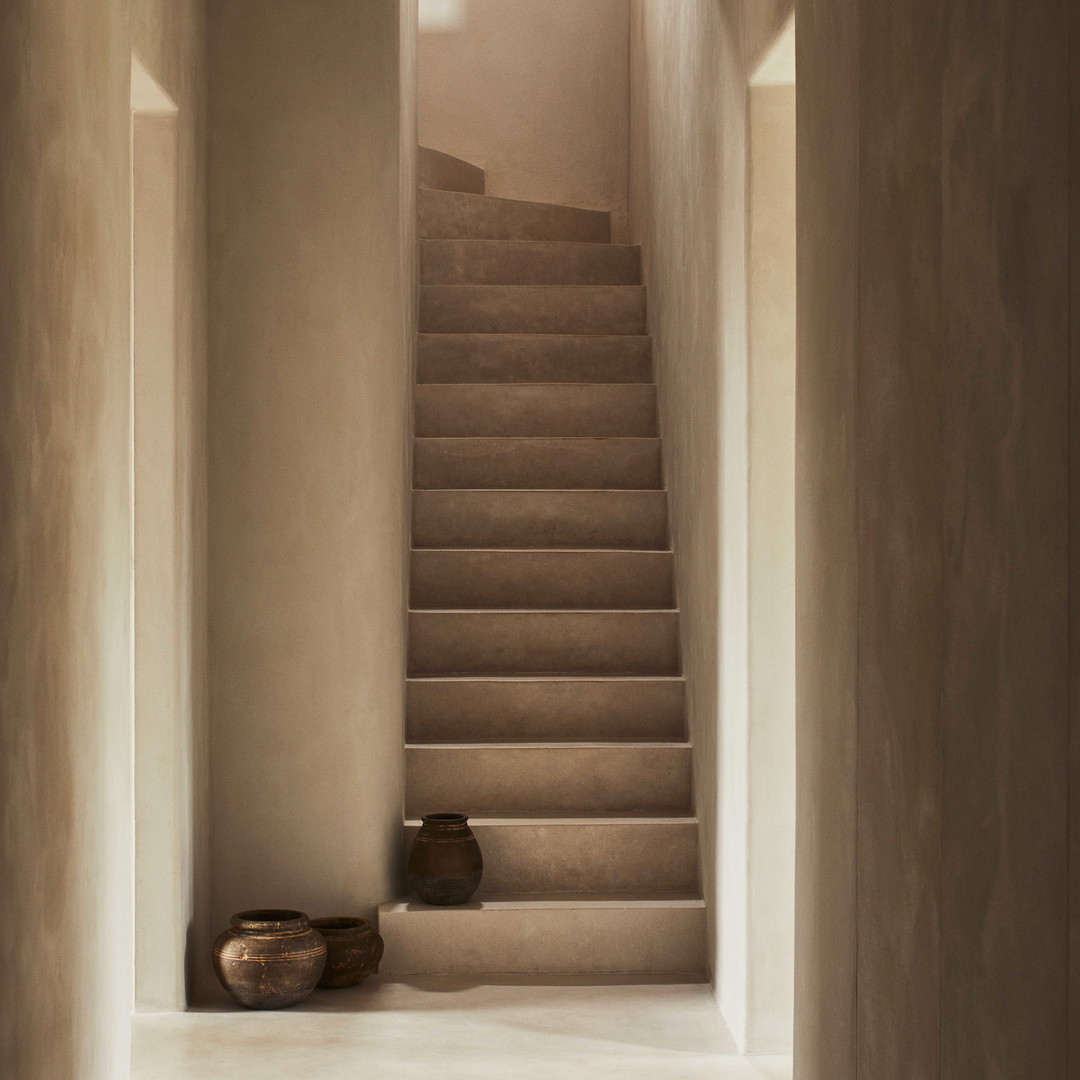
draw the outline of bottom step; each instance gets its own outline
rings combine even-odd
[[[702,899],[680,898],[573,897],[567,896],[491,897],[455,907],[432,907],[414,899],[382,904],[379,909],[379,930],[385,941],[385,955],[379,970],[385,975],[454,974],[692,974],[705,976],[706,936],[705,909]]]

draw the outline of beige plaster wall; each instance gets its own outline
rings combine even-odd
[[[0,63],[8,78],[0,107],[5,152],[0,157],[0,356],[0,756],[0,932],[4,971],[0,986],[0,1075],[23,1080],[79,1076],[80,1080],[117,1080],[128,1074],[132,991],[132,645],[131,624],[130,91],[132,47],[144,48],[149,67],[157,66],[186,113],[180,196],[188,225],[197,219],[200,194],[196,140],[200,77],[201,4],[148,2],[130,5],[111,0],[15,0],[5,7]],[[200,368],[198,230],[193,228],[178,265],[187,379],[197,387]],[[197,666],[191,670],[191,697],[198,700]],[[197,425],[198,397],[191,390],[192,428]],[[193,524],[192,560],[198,550],[197,525]],[[198,633],[192,628],[192,654],[199,654]]]
[[[749,357],[748,483],[749,695],[748,773],[747,1044],[756,1051],[790,1052],[793,1026],[795,765],[795,483],[796,233],[795,84],[751,85],[749,92],[749,232],[748,243]]]
[[[634,0],[631,11],[631,240],[642,244],[671,513],[691,735],[695,749],[695,800],[701,835],[703,888],[708,907],[711,966],[722,1008],[738,1039],[746,1034],[747,756],[748,752],[747,543],[746,102],[743,4],[737,0],[723,3]],[[741,628],[722,635],[722,625]]]
[[[210,10],[210,186],[210,531],[212,916],[219,929],[238,908],[294,905],[312,914],[366,913],[398,891],[402,804],[407,410],[410,363],[412,221],[409,155],[415,140],[400,135],[410,58],[399,55],[399,0],[332,0],[284,6],[269,20],[259,0],[223,0]]]
[[[420,0],[418,111],[420,144],[469,160],[487,170],[487,194],[615,211],[615,237],[623,237],[628,203],[628,0]],[[444,13],[446,20],[440,25],[424,13]]]
[[[1068,1052],[1068,811],[1077,779],[1069,777],[1069,445],[1069,189],[1068,24],[1066,3],[876,2],[837,1],[799,9],[798,695],[799,799],[796,1074],[807,1079],[1071,1076]]]

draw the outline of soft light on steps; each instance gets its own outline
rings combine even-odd
[[[411,678],[407,683],[406,733],[408,743],[584,741],[591,742],[632,740],[680,743],[686,739],[685,704],[685,681],[679,676],[576,677],[566,675],[545,677],[493,676]]]
[[[406,746],[406,788],[410,817],[447,807],[470,815],[530,812],[577,814],[587,811],[688,816],[691,812],[691,749],[689,744],[647,743],[545,744],[423,744]]]
[[[414,427],[416,437],[653,437],[657,435],[655,386],[648,384],[424,384],[415,387],[414,408]]]
[[[548,241],[611,242],[610,216],[609,212],[446,191],[420,189],[417,193],[418,229],[419,238]]]
[[[421,549],[412,551],[410,582],[411,607],[415,609],[523,608],[668,609],[674,607],[673,557],[670,551],[594,551]]]
[[[420,241],[420,280],[422,284],[445,285],[639,285],[641,281],[640,248],[607,244],[534,241],[451,240],[428,239]]]
[[[420,287],[419,310],[419,328],[421,333],[521,333],[643,335],[646,330],[645,292],[641,286],[469,285],[424,285]]]
[[[411,675],[438,674],[675,674],[679,672],[678,637],[678,612],[649,609],[645,611],[410,611],[409,616],[409,662]]]
[[[659,489],[662,485],[659,439],[644,438],[415,438],[414,443],[414,487],[422,489],[440,488],[587,489]]]
[[[659,490],[450,490],[414,490],[412,508],[413,544],[415,548],[595,548],[659,550],[668,547],[666,492]]]
[[[468,812],[485,856],[486,876],[473,902],[447,909],[407,900],[380,907],[386,974],[630,975],[645,978],[705,978],[706,921],[698,874],[698,846],[673,576],[639,249],[610,245],[610,216],[603,212],[522,202],[448,190],[419,190],[422,275],[417,373],[407,696],[406,799],[411,814],[450,809]],[[422,178],[432,187],[484,190],[481,170],[445,155],[421,155]],[[410,817],[403,840],[408,844],[420,822]]]
[[[651,379],[651,339],[644,336],[622,335],[486,334],[420,334],[418,341],[417,376],[419,383],[623,383],[649,383]]]
[[[484,892],[488,894],[518,894],[682,892],[689,895],[698,888],[697,821],[689,817],[608,816],[597,814],[579,817],[547,817],[542,815],[474,816],[469,820],[485,858]],[[419,828],[419,819],[406,822],[406,851]]]
[[[567,896],[482,897],[457,908],[432,907],[410,900],[380,905],[378,926],[387,946],[380,971],[385,975],[442,974],[632,974],[705,974],[706,930],[704,902],[697,897],[643,896],[566,897]]]

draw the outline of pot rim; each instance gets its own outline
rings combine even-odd
[[[458,812],[438,812],[436,813],[426,814],[421,816],[421,821],[426,824],[439,824],[443,825],[464,824],[469,820],[466,814]]]
[[[370,921],[362,918],[349,916],[327,916],[309,920],[309,925],[323,934],[347,933],[358,930],[366,932],[371,929]]]
[[[239,912],[232,916],[231,925],[237,928],[267,931],[276,931],[294,930],[306,928],[309,922],[306,913],[293,909],[251,909]]]

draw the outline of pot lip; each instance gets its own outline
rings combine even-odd
[[[448,825],[459,825],[466,824],[468,820],[468,815],[458,812],[438,812],[422,815],[420,820],[425,824]]]
[[[309,925],[323,934],[348,934],[357,931],[366,932],[371,929],[371,923],[367,920],[362,918],[349,916],[325,916],[309,920]]]
[[[304,912],[293,909],[268,909],[251,909],[235,913],[231,919],[231,925],[237,928],[267,931],[304,929],[308,924],[308,916]]]

